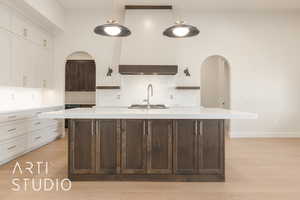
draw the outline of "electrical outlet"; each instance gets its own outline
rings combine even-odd
[[[116,99],[117,98],[119,101],[121,99],[121,95],[117,95]]]
[[[171,101],[172,100],[174,99],[174,95],[172,93],[170,96]]]
[[[14,101],[15,99],[15,94],[11,94],[11,100]]]

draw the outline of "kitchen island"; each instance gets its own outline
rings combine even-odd
[[[99,180],[103,181],[107,180],[114,181],[225,181],[225,161],[224,154],[225,150],[224,139],[225,134],[224,123],[225,119],[257,119],[257,114],[239,112],[222,109],[213,109],[197,107],[189,108],[174,108],[154,110],[150,109],[142,109],[112,108],[104,107],[106,108],[81,108],[55,112],[44,113],[39,116],[44,118],[65,119],[70,119],[69,130],[69,136],[68,175],[71,180],[76,181],[90,181]]]

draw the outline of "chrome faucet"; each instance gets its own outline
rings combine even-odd
[[[147,108],[150,109],[151,108],[150,99],[150,90],[151,92],[151,98],[153,95],[153,88],[152,84],[149,84],[147,87],[147,99],[144,100],[144,102],[147,102]]]

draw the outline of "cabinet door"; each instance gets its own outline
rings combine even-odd
[[[200,135],[199,139],[200,145],[199,144],[200,150],[200,156],[199,156],[201,159],[199,163],[199,172],[202,174],[224,174],[224,120],[202,120],[199,122],[200,130]]]
[[[12,26],[11,31],[19,36],[23,37],[24,38],[31,38],[30,22],[27,20],[22,16],[16,13],[15,12],[12,16],[12,20],[11,25]]]
[[[72,119],[74,120],[70,120],[69,128],[70,132],[69,139],[70,142],[69,147],[69,164],[70,168],[69,171],[74,174],[89,174],[95,172],[95,151],[96,153],[95,146],[95,124],[94,120],[77,120]]]
[[[146,155],[147,151],[146,142],[146,121],[144,120],[122,120],[122,125],[121,123],[122,131],[122,166],[121,173],[126,174],[145,174],[146,172]]]
[[[193,174],[197,173],[198,169],[199,156],[198,155],[198,139],[197,141],[198,135],[198,121],[196,120],[175,120],[174,123],[174,129],[173,161],[174,173],[177,174]]]
[[[148,121],[147,144],[147,173],[154,174],[172,174],[172,120],[150,120]]]
[[[26,86],[27,82],[26,77],[24,77],[24,70],[27,64],[27,60],[26,55],[28,50],[27,49],[26,40],[25,40],[22,38],[17,36],[13,36],[12,39],[12,60],[11,58],[12,64],[12,83],[14,86],[18,86],[21,87]]]
[[[44,47],[39,47],[40,51],[39,50],[38,68],[38,69],[40,76],[38,80],[39,80],[39,86],[43,88],[51,88],[53,79],[53,63],[52,50],[48,49]]]
[[[0,55],[1,65],[0,82],[0,86],[7,86],[11,84],[11,42],[11,34],[8,32],[4,30],[0,29]]]
[[[96,69],[95,62],[91,60],[68,60],[66,64],[66,81],[65,85],[66,87],[66,91],[95,91],[96,83]]]
[[[27,56],[28,62],[27,60],[28,65],[26,67],[25,65],[24,75],[27,79],[26,87],[35,88],[41,88],[41,81],[43,74],[39,73],[41,72],[39,71],[41,66],[39,65],[40,51],[40,47],[36,44],[32,42],[28,41]]]
[[[11,12],[10,8],[9,8],[4,5],[0,3],[0,27],[6,29],[6,30],[10,30],[11,28]],[[1,42],[0,44],[2,44]]]
[[[115,174],[120,173],[120,120],[98,120],[96,123],[96,159],[96,173],[103,174]]]

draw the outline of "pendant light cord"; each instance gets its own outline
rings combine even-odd
[[[176,5],[176,0],[171,0],[173,5],[173,10],[174,10],[173,14],[175,17],[174,16],[175,22],[179,22],[182,21],[179,10]]]
[[[178,43],[178,41],[176,41],[174,42],[175,48],[172,48],[175,50],[174,53],[176,66],[177,64],[179,67],[180,68],[178,60],[177,51],[178,47],[177,49],[178,45],[177,47]],[[176,13],[176,9],[175,0],[171,0],[171,2],[173,10],[172,15],[173,15],[173,19],[175,19],[175,23],[174,21],[175,24],[177,20]]]
[[[112,13],[111,20],[114,21],[116,20],[116,11],[115,6],[116,8],[115,4],[115,0],[112,0]]]

